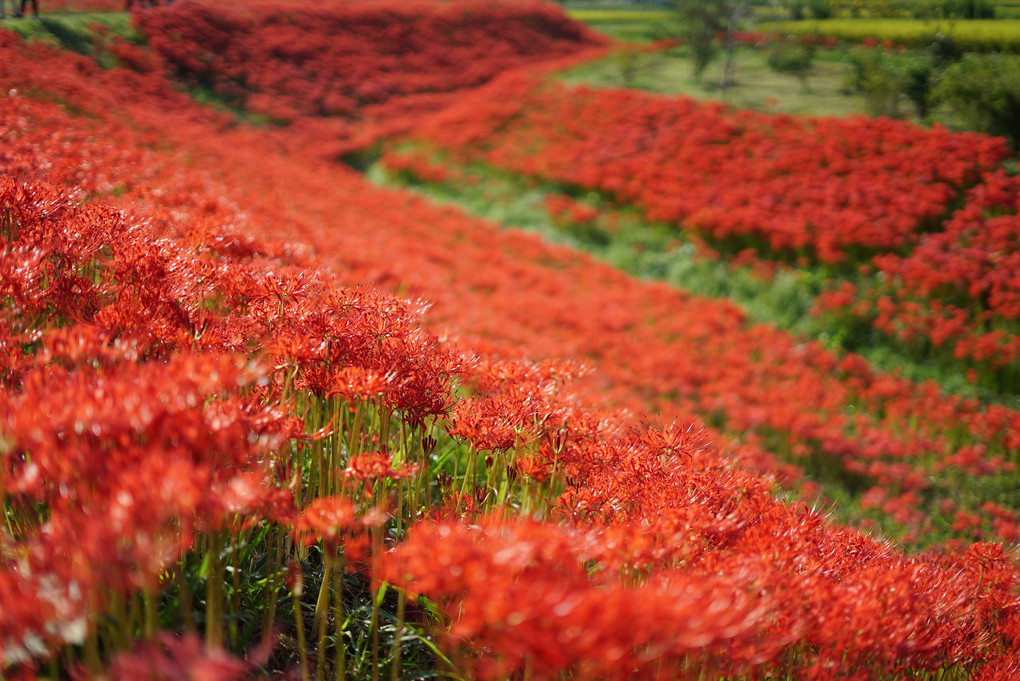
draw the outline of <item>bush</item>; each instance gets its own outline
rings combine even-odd
[[[728,19],[732,10],[727,0],[677,0],[675,4],[682,27],[681,34],[687,45],[692,59],[695,79],[700,80],[706,68],[717,55],[719,48],[716,37],[727,29],[729,25]]]
[[[815,44],[795,40],[793,41],[776,41],[770,45],[766,54],[766,60],[770,68],[777,72],[795,76],[800,79],[802,88],[806,88],[806,79],[811,69],[817,48]]]
[[[1005,137],[1015,149],[1020,148],[1020,65],[1014,57],[995,54],[987,55],[969,54],[947,68],[934,91],[936,100],[948,106],[966,128]]]
[[[814,19],[819,20],[831,18],[833,13],[831,3],[827,0],[808,0],[807,4]]]
[[[905,82],[903,71],[895,66],[892,56],[879,50],[868,48],[855,48],[849,52],[849,62],[848,87],[864,96],[873,115],[896,117],[903,117],[900,107],[904,96]]]
[[[802,21],[805,17],[805,3],[801,0],[787,0],[783,3],[785,8],[789,14],[790,19],[794,21]]]
[[[936,34],[926,50],[903,53],[896,53],[874,49],[860,48],[851,52],[850,61],[851,66],[850,87],[863,94],[876,114],[894,116],[901,115],[899,104],[904,98],[912,104],[918,119],[929,120],[934,103],[934,88],[945,69],[962,58],[963,54],[954,41],[941,34]]]
[[[991,19],[995,17],[995,7],[994,3],[987,0],[945,0],[941,5],[945,8],[946,16],[970,19]]]
[[[809,16],[814,19],[827,19],[832,17],[832,9],[829,0],[786,0],[784,6],[789,14],[791,19],[797,21],[805,19]]]

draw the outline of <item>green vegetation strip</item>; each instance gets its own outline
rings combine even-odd
[[[589,23],[606,22],[610,23],[656,21],[664,21],[676,18],[676,13],[668,10],[651,10],[629,9],[624,10],[604,9],[574,9],[568,11],[568,15],[575,20]]]
[[[761,111],[823,116],[827,115],[844,116],[869,113],[869,104],[861,94],[848,92],[849,68],[840,51],[824,50],[819,52],[803,77],[778,72],[769,65],[767,52],[758,49],[741,47],[736,52],[732,75],[734,82],[723,90],[720,85],[725,67],[725,60],[720,59],[710,64],[700,80],[693,78],[693,62],[687,49],[683,47],[649,52],[620,50],[612,52],[603,58],[585,63],[559,75],[564,82],[601,88],[630,88],[666,95],[682,95],[700,99],[723,101],[731,106]]]
[[[828,19],[767,23],[761,25],[760,31],[784,34],[825,36],[851,42],[861,42],[871,39],[909,46],[924,46],[930,43],[936,34],[940,33],[949,37],[964,50],[972,51],[1020,53],[1020,19],[986,20],[925,20],[903,19]]]
[[[663,10],[615,9],[572,9],[567,11],[571,18],[585,23],[594,29],[619,41],[635,43],[646,43],[676,37],[678,32],[676,12]]]
[[[0,21],[0,27],[15,32],[28,41],[42,41],[83,55],[97,56],[106,41],[111,37],[118,37],[133,42],[141,42],[141,36],[133,27],[130,13],[100,13],[63,14],[44,14],[40,17],[11,18]],[[100,65],[106,67],[113,66],[112,61],[99,59]]]

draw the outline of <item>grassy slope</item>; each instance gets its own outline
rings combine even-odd
[[[797,114],[845,116],[868,113],[868,105],[863,97],[846,89],[847,69],[842,50],[820,50],[805,83],[793,76],[777,73],[768,66],[763,51],[742,45],[736,52],[735,83],[724,90],[719,85],[724,68],[723,55],[710,64],[700,81],[693,78],[693,65],[685,48],[681,46],[650,52],[622,51],[571,70],[562,77],[568,82],[589,84],[598,87],[629,87],[669,95],[680,94],[700,99],[719,100],[738,107],[766,111],[780,111]],[[571,16],[620,41],[641,43],[676,38],[679,28],[671,12],[660,9],[601,8],[570,10]]]
[[[723,90],[719,86],[723,69],[723,60],[719,59],[711,63],[700,82],[694,79],[691,61],[681,47],[662,51],[629,54],[621,53],[575,68],[562,77],[569,83],[583,83],[598,87],[629,87],[667,95],[684,95],[700,99],[720,100],[737,107],[766,111],[780,111],[797,114],[846,116],[867,113],[867,104],[863,97],[846,90],[847,67],[840,52],[826,51],[819,55],[805,83],[793,76],[777,73],[768,66],[763,53],[753,48],[740,48],[737,53],[734,85]]]
[[[88,12],[72,14],[42,14],[40,18],[29,17],[0,20],[0,28],[10,30],[31,42],[42,42],[93,58],[101,67],[110,68],[118,65],[118,60],[103,46],[112,38],[138,43],[142,41],[142,37],[133,27],[130,13],[123,12],[113,13]]]

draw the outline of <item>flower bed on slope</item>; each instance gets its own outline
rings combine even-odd
[[[861,254],[898,250],[915,242],[920,232],[936,226],[959,192],[1009,155],[1005,141],[976,134],[957,134],[941,129],[927,130],[889,119],[809,118],[731,110],[724,105],[623,90],[599,90],[548,83],[524,73],[514,73],[465,98],[414,132],[416,137],[454,154],[455,158],[480,161],[549,182],[602,192],[618,201],[642,208],[650,219],[690,226],[713,239],[741,241],[777,255],[830,263],[859,261]]]
[[[473,0],[437,3],[419,0],[408,2],[357,2],[332,0],[324,2],[179,3],[167,8],[136,14],[136,24],[176,79],[207,88],[228,102],[283,123],[301,116],[328,116],[358,119],[366,116],[382,118],[407,112],[437,110],[450,101],[450,94],[480,85],[509,68],[562,57],[604,43],[603,39],[580,23],[572,21],[555,4],[540,2],[484,2]]]
[[[882,283],[860,290],[849,284],[833,290],[819,302],[823,310],[858,319],[863,319],[909,346],[927,345],[950,352],[956,359],[973,361],[982,371],[973,378],[987,383],[1002,383],[1016,393],[1020,376],[1020,325],[1020,280],[1017,275],[1020,252],[1020,218],[1017,198],[1020,181],[999,171],[989,174],[967,194],[965,205],[955,212],[940,231],[924,235],[909,255],[888,254],[874,258],[873,267],[884,275]]]
[[[855,335],[881,331],[900,350],[934,363],[963,365],[968,380],[1007,398],[1016,393],[1020,359],[1010,258],[1020,239],[1010,198],[1013,181],[998,167],[1009,154],[1004,139],[923,128],[892,120],[802,118],[732,110],[724,106],[620,90],[571,88],[520,73],[505,76],[415,129],[414,138],[425,150],[438,148],[453,163],[481,162],[574,194],[598,191],[609,203],[639,208],[648,219],[677,226],[721,249],[811,269],[822,265],[832,278],[817,310],[837,313],[831,319]]]

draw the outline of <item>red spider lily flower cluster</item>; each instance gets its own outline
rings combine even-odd
[[[527,667],[534,678],[555,678],[568,668],[587,678],[641,678],[641,667],[661,665],[693,653],[753,648],[756,626],[771,604],[749,596],[732,573],[725,578],[691,581],[677,573],[663,573],[635,588],[608,580],[591,580],[583,565],[597,553],[597,539],[543,524],[504,525],[490,522],[474,527],[447,524],[422,528],[387,560],[391,579],[415,593],[424,593],[441,600],[456,618],[449,632],[454,642],[469,642],[478,653],[467,663],[477,678],[501,678]]]
[[[200,638],[194,635],[188,635],[180,639],[170,634],[163,634],[158,642],[146,642],[131,652],[118,655],[107,670],[100,673],[80,674],[82,681],[236,681],[245,678],[258,660],[244,661],[235,658],[221,651],[207,651]]]
[[[561,225],[576,226],[593,225],[602,213],[593,207],[577,201],[568,196],[551,194],[545,198],[545,207],[556,223]]]
[[[791,479],[802,472],[794,465],[780,470],[768,446],[786,447],[796,461],[821,459],[852,472],[906,528],[924,532],[926,499],[961,485],[960,478],[1007,473],[1017,450],[1018,415],[874,371],[860,358],[837,356],[769,327],[751,324],[735,306],[636,280],[561,248],[404,194],[371,187],[360,177],[312,157],[279,152],[272,134],[226,129],[219,118],[187,103],[156,76],[97,71],[80,60],[0,36],[0,93],[31,86],[59,95],[91,118],[21,95],[0,97],[4,173],[3,491],[21,519],[31,521],[19,537],[0,540],[0,643],[6,665],[81,639],[114,588],[109,579],[153,590],[171,557],[188,548],[189,530],[231,531],[247,518],[270,518],[300,542],[347,545],[348,534],[392,529],[382,511],[357,516],[358,500],[342,494],[296,503],[299,473],[282,456],[336,436],[331,414],[303,425],[296,402],[359,403],[456,436],[454,446],[503,454],[519,447],[518,481],[550,476],[549,522],[477,518],[479,485],[461,488],[477,504],[464,522],[419,523],[403,545],[372,548],[374,577],[435,598],[451,621],[447,649],[464,671],[482,676],[692,678],[740,674],[813,679],[895,677],[957,666],[1003,679],[1020,644],[1016,568],[1008,549],[983,543],[955,555],[907,557],[801,505],[778,503],[771,481],[738,464],[785,471]],[[188,640],[150,645],[113,665],[112,678],[138,672],[230,678],[240,668]],[[961,507],[962,537],[1006,537],[1017,525],[1008,508]],[[709,416],[726,431],[691,428],[689,420],[631,431],[627,428],[648,411]],[[435,302],[422,329],[421,306],[368,289],[337,289],[338,281],[396,289]],[[109,195],[83,207],[41,180]],[[357,440],[368,463],[383,463],[386,437]],[[158,513],[141,512],[140,490],[159,491]],[[84,467],[77,478],[50,446]],[[466,397],[454,399],[449,388],[460,375]]]
[[[561,394],[562,383],[583,373],[583,368],[569,363],[548,361],[536,366],[523,365],[518,362],[480,360],[473,365],[468,384],[476,395],[459,401],[451,413],[451,426],[447,433],[472,443],[477,450],[516,450],[527,444],[538,441],[547,433],[565,424],[571,410],[563,404],[565,397],[568,401],[571,393]]]
[[[1015,366],[1020,356],[1020,338],[1016,334],[1016,323],[1020,316],[1020,279],[1016,276],[1020,262],[1020,221],[1017,198],[1020,183],[1000,170],[987,175],[967,193],[966,202],[943,226],[940,231],[924,235],[908,256],[887,254],[874,257],[873,266],[885,275],[884,283],[871,290],[858,291],[848,284],[831,292],[819,302],[822,309],[871,319],[875,327],[909,344],[921,339],[937,347],[949,347],[957,359],[970,359],[996,369]]]
[[[288,421],[283,414],[245,397],[243,390],[266,378],[263,372],[243,359],[220,352],[192,353],[189,295],[199,290],[189,281],[204,259],[144,228],[129,229],[118,211],[85,206],[40,182],[30,186],[4,179],[0,212],[4,217],[2,287],[6,294],[2,314],[7,332],[0,428],[4,438],[0,494],[21,531],[15,537],[5,533],[2,544],[4,590],[36,610],[33,617],[24,617],[14,602],[0,614],[0,634],[6,662],[37,656],[55,641],[80,643],[112,594],[137,588],[153,592],[166,565],[189,546],[195,529],[212,529],[256,502],[266,455],[286,437]]]
[[[289,520],[291,506],[269,487],[271,454],[304,428],[286,409],[289,390],[331,385],[331,372],[353,369],[387,376],[386,392],[365,397],[402,413],[411,424],[446,412],[450,405],[449,382],[457,363],[416,325],[417,306],[372,292],[332,290],[307,271],[273,260],[251,239],[238,239],[201,221],[185,235],[128,220],[117,210],[86,204],[40,181],[30,184],[0,177],[0,212],[3,224],[0,288],[4,293],[4,391],[0,401],[0,431],[3,437],[0,495],[21,530],[0,540],[2,590],[13,603],[0,614],[4,664],[44,654],[54,643],[81,643],[115,593],[124,598],[133,588],[154,594],[168,565],[191,547],[195,531],[216,532],[245,517]],[[247,359],[255,352],[262,364]]]
[[[992,168],[1009,154],[1003,139],[923,129],[892,120],[804,118],[731,110],[724,106],[623,90],[598,90],[543,82],[533,75],[514,72],[461,100],[414,133],[418,138],[452,152],[455,158],[480,161],[545,180],[597,190],[622,202],[639,206],[654,220],[678,222],[718,239],[758,240],[773,251],[808,255],[830,264],[862,250],[892,250],[915,241],[917,233],[942,215],[958,189],[977,180],[980,172]]]
[[[370,481],[385,478],[397,480],[413,476],[418,472],[419,468],[418,464],[405,465],[394,467],[391,457],[384,453],[376,451],[364,453],[351,457],[347,467],[342,473],[346,478],[363,481]]]
[[[350,143],[336,151],[369,144],[364,127],[350,123],[370,121],[390,133],[411,129],[420,114],[439,110],[466,89],[479,86],[504,70],[552,59],[604,44],[604,38],[568,18],[556,4],[540,2],[484,2],[472,0],[438,3],[430,1],[371,3],[334,0],[314,3],[271,2],[219,3],[183,3],[156,11],[136,13],[135,22],[168,71],[184,81],[209,87],[218,95],[277,122],[295,122],[318,129],[320,137],[350,138]],[[311,117],[329,117],[331,122]]]
[[[565,670],[591,678],[694,678],[762,673],[790,657],[798,678],[838,679],[850,669],[865,677],[884,674],[897,666],[934,669],[961,664],[984,647],[983,621],[996,620],[1003,637],[1016,622],[1015,573],[1005,565],[1001,547],[977,545],[955,564],[903,558],[883,545],[828,526],[816,512],[776,504],[765,487],[748,477],[724,473],[711,459],[699,457],[695,466],[664,464],[655,451],[633,441],[630,451],[588,478],[586,490],[600,511],[572,496],[562,502],[577,524],[571,529],[526,522],[484,521],[475,525],[444,524],[420,527],[385,560],[386,579],[437,600],[452,619],[447,645],[478,678],[500,678],[526,669],[537,678],[556,678]],[[653,479],[628,474],[625,461],[646,466]]]
[[[342,497],[320,498],[312,502],[304,511],[301,516],[294,524],[294,536],[301,544],[310,545],[321,540],[329,551],[335,553],[344,534],[355,527],[356,510],[352,500]]]

